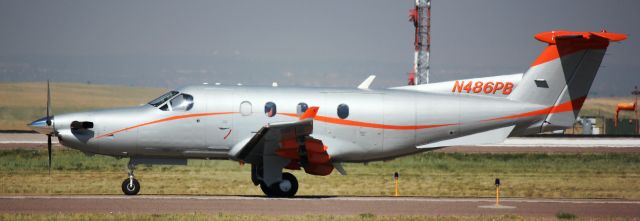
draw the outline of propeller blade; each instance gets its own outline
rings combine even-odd
[[[48,139],[47,145],[48,149],[48,161],[49,175],[51,172],[52,156],[52,135],[47,135]]]
[[[51,106],[50,89],[50,83],[48,79],[47,81],[47,103],[46,116],[47,118],[46,122],[48,126],[51,126],[52,124],[50,117],[51,111]]]

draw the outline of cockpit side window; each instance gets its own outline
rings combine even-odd
[[[192,96],[188,94],[181,94],[179,95],[174,97],[169,103],[171,107],[172,111],[187,111],[191,109],[192,108],[194,104],[193,100],[193,96]]]
[[[155,107],[157,107],[173,97],[179,93],[178,91],[170,91],[153,100],[148,103],[149,104]]]

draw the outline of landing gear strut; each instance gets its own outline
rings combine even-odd
[[[122,186],[122,190],[125,195],[137,195],[140,190],[140,183],[134,178],[134,174],[133,173],[135,168],[135,164],[131,161],[130,161],[127,166],[128,170],[128,178],[123,181]]]
[[[282,180],[274,183],[270,185],[268,185],[263,181],[260,182],[260,186],[262,191],[269,197],[284,197],[288,198],[292,197],[297,193],[298,187],[298,182],[296,178],[293,174],[285,172],[286,173],[282,173]]]

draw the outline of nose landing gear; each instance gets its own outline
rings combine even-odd
[[[139,181],[134,178],[134,176],[133,172],[135,168],[135,164],[134,164],[130,161],[128,164],[128,178],[123,181],[122,186],[122,190],[125,195],[137,195],[140,190],[140,185]]]

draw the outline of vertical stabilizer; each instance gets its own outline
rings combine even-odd
[[[626,39],[626,35],[603,32],[586,32],[553,31],[536,34],[535,39],[549,44],[534,62],[524,75],[518,86],[508,98],[512,100],[549,106],[545,120],[539,123],[546,130],[570,127],[572,126],[588,94],[590,88],[598,70],[610,41],[620,41]]]

